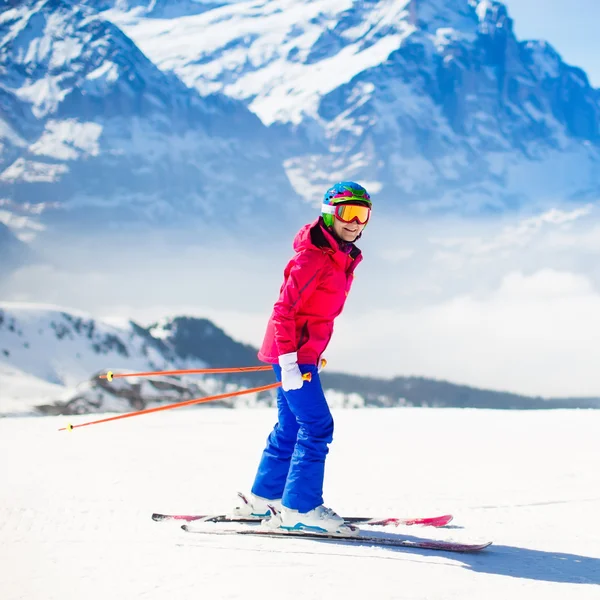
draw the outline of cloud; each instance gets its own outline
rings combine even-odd
[[[540,214],[503,227],[498,233],[490,232],[487,236],[449,237],[433,237],[429,239],[433,245],[443,247],[434,256],[434,260],[441,262],[452,268],[458,268],[469,260],[493,260],[501,256],[505,257],[529,245],[542,234],[553,233],[556,228],[566,228],[574,222],[587,216],[592,212],[594,207],[590,204],[570,211],[552,209]],[[498,226],[493,224],[493,229]]]
[[[365,254],[345,310],[336,323],[336,331],[326,355],[333,370],[390,377],[398,375],[420,375],[483,387],[545,396],[600,395],[597,342],[600,338],[600,312],[598,254],[600,250],[600,226],[596,207],[589,205],[544,211],[537,215],[465,219],[450,217],[402,217],[371,222],[359,244]],[[22,268],[0,286],[0,295],[6,300],[51,303],[88,312],[101,319],[132,319],[144,325],[162,318],[183,315],[209,318],[235,340],[260,346],[268,318],[279,291],[284,266],[292,254],[290,243],[295,230],[280,243],[269,239],[267,247],[255,244],[241,252],[236,246],[184,240],[180,243],[161,243],[141,237],[112,244],[65,244],[63,255],[51,265]]]
[[[399,374],[427,376],[478,386],[527,394],[554,397],[569,395],[600,395],[600,378],[598,342],[600,338],[600,296],[588,278],[580,274],[544,269],[530,275],[516,271],[507,274],[495,291],[480,297],[468,294],[455,297],[443,302],[413,309],[373,310],[361,316],[346,317],[340,320],[328,357],[332,369],[379,375]]]

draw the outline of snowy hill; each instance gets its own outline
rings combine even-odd
[[[213,227],[225,222],[261,223],[279,192],[295,198],[265,126],[240,102],[218,94],[203,98],[187,87],[174,75],[161,72],[122,31],[98,15],[94,9],[64,0],[27,0],[0,11],[0,196],[13,212],[16,206],[37,206],[37,219],[45,224],[68,225],[78,232],[82,226],[91,233],[104,226],[145,223]],[[294,213],[294,201],[278,208],[282,219]],[[251,141],[252,152],[246,151]]]
[[[0,412],[24,412],[35,406],[44,406],[44,413],[74,413],[104,410],[130,410],[139,409],[154,401],[173,402],[221,390],[225,382],[191,379],[175,380],[162,377],[117,380],[111,384],[96,377],[102,372],[144,371],[206,367],[206,363],[189,353],[181,357],[177,346],[164,336],[154,337],[146,330],[131,322],[126,326],[117,327],[97,320],[86,314],[48,306],[1,304],[0,310]],[[177,329],[177,320],[163,325],[169,330]],[[202,345],[202,337],[197,342]]]
[[[87,314],[63,311],[56,307],[16,306],[3,304],[0,313],[0,326],[2,330],[2,356],[13,366],[39,378],[58,385],[73,386],[88,378],[93,373],[110,368],[117,362],[127,362],[127,367],[141,370],[159,369],[168,364],[158,348],[138,334],[130,327],[116,327],[97,321]]]
[[[307,142],[290,144],[285,159],[286,172],[299,193],[313,201],[329,180],[353,177],[367,183],[388,206],[407,204],[476,212],[486,208],[501,210],[540,201],[594,197],[600,189],[598,163],[600,108],[598,91],[591,87],[584,72],[563,62],[554,48],[546,42],[516,40],[505,5],[489,0],[381,0],[366,2],[347,0],[271,0],[264,2],[249,0],[178,18],[155,19],[140,11],[109,10],[105,15],[119,25],[158,66],[204,93],[221,92],[245,102],[262,120]]]

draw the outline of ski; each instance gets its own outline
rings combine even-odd
[[[416,518],[399,518],[393,517],[380,519],[371,517],[359,517],[355,516],[345,517],[345,522],[351,524],[356,524],[372,526],[423,526],[442,527],[448,525],[453,519],[453,515],[444,515],[440,516]],[[183,521],[188,523],[192,522],[215,523],[238,523],[243,524],[260,523],[262,519],[258,518],[239,517],[223,514],[192,515],[180,514],[175,514],[153,513],[151,518],[155,521]]]
[[[357,535],[317,533],[305,531],[288,531],[277,529],[262,529],[258,528],[240,529],[204,529],[185,523],[181,527],[185,532],[209,535],[243,535],[270,538],[294,538],[330,541],[347,544],[386,547],[399,547],[465,553],[471,553],[478,552],[490,546],[493,542],[475,543],[464,543],[440,540],[418,539],[411,539],[394,534],[381,535],[365,534],[359,530]]]

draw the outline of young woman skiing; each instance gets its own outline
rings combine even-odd
[[[241,516],[266,517],[270,515],[268,504],[280,510],[278,525],[288,530],[303,530],[348,533],[349,529],[334,511],[323,506],[323,488],[325,460],[333,435],[334,423],[320,382],[319,373],[322,356],[332,336],[334,319],[341,313],[352,283],[355,269],[362,260],[362,253],[355,245],[370,217],[371,201],[369,194],[361,185],[353,182],[339,182],[324,194],[321,217],[300,230],[293,242],[295,254],[284,269],[284,280],[267,327],[266,334],[258,356],[260,360],[272,364],[276,377],[282,384],[277,393],[278,421],[268,438],[249,498],[240,496],[245,502],[234,511]]]

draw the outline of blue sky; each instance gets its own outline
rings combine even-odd
[[[600,88],[600,37],[599,33],[600,15],[600,0],[501,0],[508,8],[510,16],[514,19],[514,28],[518,39],[543,39],[551,43],[567,63],[583,68],[588,74],[591,84]]]

